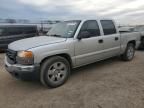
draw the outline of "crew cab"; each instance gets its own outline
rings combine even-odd
[[[135,54],[135,48],[139,47],[140,42],[140,38],[139,33],[135,32],[131,33],[124,33],[120,34],[117,26],[113,20],[109,19],[86,19],[82,20],[73,20],[61,22],[57,24],[44,36],[29,38],[17,41],[14,42],[8,45],[8,49],[5,58],[5,67],[7,71],[15,77],[20,79],[35,78],[40,79],[41,83],[49,87],[56,87],[60,86],[65,83],[68,79],[71,72],[72,68],[76,68],[92,63],[109,58],[116,56],[121,56],[122,59],[126,61],[131,61]]]

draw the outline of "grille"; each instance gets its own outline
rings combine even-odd
[[[6,53],[7,57],[7,61],[11,64],[15,64],[16,62],[16,58],[17,52],[9,49],[7,49]]]

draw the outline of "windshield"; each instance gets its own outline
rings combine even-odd
[[[52,36],[65,38],[69,38],[73,37],[79,24],[80,24],[80,20],[76,20],[72,21],[69,21],[61,22],[57,24],[53,27],[52,27],[48,33],[47,34],[48,36]]]

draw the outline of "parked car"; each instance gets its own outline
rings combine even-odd
[[[13,24],[11,25],[0,25],[0,50],[4,50],[7,49],[9,43],[14,42],[14,41],[19,40],[25,38],[33,37],[37,35],[38,34],[37,31],[37,26],[33,25],[19,25]]]
[[[40,79],[41,83],[47,86],[52,87],[57,87],[63,85],[67,81],[70,74],[72,68],[76,68],[92,63],[109,58],[115,56],[121,56],[123,60],[127,61],[131,61],[135,54],[135,48],[139,47],[140,41],[140,37],[139,33],[135,32],[131,33],[124,33],[120,34],[116,25],[113,20],[107,19],[100,19],[96,20],[90,19],[88,20],[79,20],[65,21],[57,24],[50,30],[46,36],[35,37],[21,40],[9,44],[5,59],[5,64],[6,70],[16,78],[24,79],[29,77],[33,78],[35,77]]]

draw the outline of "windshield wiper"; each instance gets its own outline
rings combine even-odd
[[[61,35],[53,34],[49,34],[46,36],[50,36],[59,37],[63,37]]]

